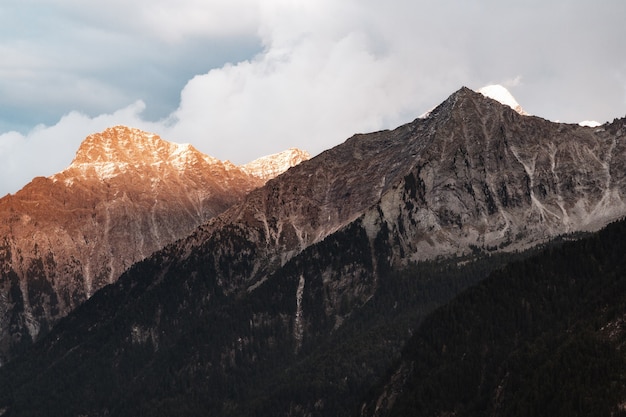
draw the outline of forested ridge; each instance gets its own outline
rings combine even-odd
[[[475,416],[479,415],[518,416],[626,416],[626,359],[624,348],[626,333],[626,222],[621,221],[609,225],[606,229],[583,239],[549,247],[536,256],[513,263],[492,273],[489,278],[462,293],[451,302],[439,308],[425,319],[404,350],[402,358],[395,366],[395,375],[409,371],[405,384],[392,390],[398,397],[387,414],[381,406],[376,415],[402,416],[429,415]],[[381,404],[384,383],[370,397],[363,415],[374,415],[375,403]],[[386,381],[389,396],[390,375]]]
[[[29,352],[0,370],[0,406],[11,416],[39,415],[44,408],[54,415],[174,416],[217,415],[229,416],[352,415],[364,397],[398,357],[405,341],[431,311],[449,300],[456,294],[486,277],[492,271],[525,254],[470,255],[419,263],[397,270],[379,261],[376,285],[371,284],[373,270],[372,251],[359,222],[309,248],[288,263],[254,291],[226,296],[215,284],[208,258],[201,257],[181,263],[172,262],[173,254],[165,250],[154,260],[137,264],[115,284],[104,289],[67,318]],[[293,334],[298,276],[308,276],[302,302],[307,327],[300,347]],[[336,285],[347,285],[333,307],[333,315],[328,314],[327,272],[331,264]],[[387,252],[384,233],[374,244],[379,260]],[[347,272],[353,281],[345,284]],[[342,316],[340,326],[334,314]]]
[[[619,415],[626,395],[626,362],[623,351],[626,305],[626,222],[616,222],[597,234],[556,241],[525,253],[481,253],[417,263],[398,270],[379,262],[376,290],[365,299],[358,288],[346,288],[335,312],[344,316],[340,325],[325,312],[323,273],[333,262],[352,271],[355,286],[372,278],[371,249],[358,223],[303,251],[255,290],[227,296],[218,290],[202,257],[182,264],[170,263],[167,250],[156,261],[137,264],[119,283],[106,288],[59,325],[29,353],[0,369],[0,406],[7,416],[39,415],[44,408],[52,415],[179,416],[211,415],[236,416],[326,415],[347,416],[372,413],[390,379],[402,365],[408,378],[394,388],[398,397],[388,415],[610,415]],[[309,323],[300,347],[293,334],[298,276],[309,276],[302,303]],[[385,240],[382,234],[373,251],[385,255]]]

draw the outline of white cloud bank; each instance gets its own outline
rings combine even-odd
[[[125,37],[144,37],[171,44],[184,44],[188,39],[256,35],[262,51],[239,62],[225,63],[190,79],[181,91],[177,109],[160,121],[146,121],[142,98],[119,110],[93,117],[76,112],[69,113],[52,126],[39,126],[24,135],[13,132],[0,135],[0,195],[17,190],[36,175],[50,175],[68,165],[83,137],[117,123],[152,131],[173,142],[189,142],[207,154],[240,163],[296,145],[314,154],[340,143],[354,133],[394,127],[418,116],[463,85],[478,88],[490,83],[504,83],[530,112],[547,117],[523,92],[535,95],[537,103],[572,100],[563,92],[587,82],[593,73],[594,92],[606,99],[604,114],[617,102],[623,105],[605,118],[623,113],[624,91],[616,91],[610,77],[603,77],[598,62],[606,66],[606,72],[625,67],[625,58],[602,50],[591,53],[594,65],[571,65],[579,58],[564,59],[564,51],[554,54],[564,62],[550,60],[544,53],[535,60],[539,46],[535,34],[527,39],[519,35],[529,27],[548,33],[560,30],[550,14],[590,25],[588,15],[576,9],[567,11],[540,3],[522,10],[519,5],[508,9],[497,2],[434,2],[353,0],[342,1],[240,0],[234,2],[170,1],[105,2],[95,2],[90,10],[77,0],[56,1],[88,24],[97,24],[107,34],[123,33]],[[610,26],[606,21],[596,27],[590,26],[589,36],[609,42],[607,48],[614,46],[615,29],[626,35],[623,25]],[[608,1],[613,5],[604,18],[620,21],[626,9],[626,3]],[[568,71],[567,84],[558,84],[559,71]],[[565,41],[557,47],[575,49]],[[600,119],[598,114],[579,117]],[[610,32],[601,32],[601,27],[611,27]],[[127,6],[131,12],[119,14]]]

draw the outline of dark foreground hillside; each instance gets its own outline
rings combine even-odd
[[[133,274],[103,291],[69,317],[28,354],[0,369],[0,408],[6,416],[40,415],[46,409],[50,415],[185,416],[208,415],[240,416],[323,415],[393,415],[619,415],[626,395],[626,361],[622,350],[626,326],[626,222],[619,222],[588,238],[552,245],[524,261],[526,255],[498,255],[420,263],[399,271],[385,270],[376,293],[363,305],[351,305],[356,300],[346,297],[341,308],[351,312],[335,331],[314,299],[324,289],[312,279],[303,302],[314,321],[300,347],[292,336],[294,321],[284,321],[297,307],[292,299],[282,295],[296,292],[297,278],[304,270],[311,277],[328,263],[322,258],[334,252],[341,265],[370,267],[359,227],[348,229],[301,253],[257,291],[232,297],[221,294],[209,280],[177,280],[186,266],[170,265],[166,275],[156,274],[149,262],[135,266]],[[165,254],[159,265],[168,265]],[[212,305],[200,302],[210,297]]]
[[[361,415],[392,416],[478,416],[626,416],[626,222],[620,221],[587,238],[546,250],[539,255],[511,265],[492,274],[489,279],[470,289],[428,317],[408,344],[402,358],[384,385],[378,388],[361,411]]]
[[[137,264],[117,283],[104,289],[64,320],[28,353],[0,369],[0,409],[8,416],[36,416],[46,409],[49,415],[182,416],[218,415],[225,416],[352,415],[366,394],[399,356],[404,343],[420,321],[430,312],[511,259],[509,255],[424,262],[399,271],[378,264],[380,282],[373,296],[363,304],[351,296],[361,283],[343,291],[338,311],[347,313],[341,326],[327,319],[321,297],[323,293],[322,274],[332,262],[354,271],[373,269],[363,229],[355,225],[311,247],[289,262],[256,291],[229,296],[222,293],[211,278],[214,274],[204,269],[210,262],[202,258],[183,264],[171,263],[169,253],[165,250],[157,260]],[[302,307],[311,318],[306,327],[307,336],[300,343],[294,337],[296,300],[288,295],[297,293],[298,277],[304,273],[310,278],[302,298]],[[381,244],[374,252],[384,253],[386,246]]]

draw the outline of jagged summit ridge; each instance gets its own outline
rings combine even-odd
[[[96,175],[101,179],[111,178],[129,170],[142,170],[150,166],[156,167],[161,166],[180,171],[186,169],[195,162],[203,161],[208,164],[225,164],[217,159],[204,154],[188,144],[178,144],[166,141],[155,134],[124,126],[116,126],[88,136],[81,144],[73,161],[66,171],[73,172],[77,171],[85,175],[92,173]]]
[[[504,87],[500,85],[489,85],[476,90],[474,90],[464,86],[452,94],[440,104],[432,108],[418,117],[418,119],[425,119],[430,117],[436,109],[447,109],[446,111],[451,110],[451,106],[459,100],[468,99],[478,93],[485,97],[496,101],[515,110],[518,114],[526,116],[530,114],[525,111],[509,91]]]
[[[82,142],[71,165],[76,166],[102,163],[131,162],[135,164],[146,163],[150,164],[167,159],[169,154],[182,149],[186,145],[177,145],[163,140],[156,134],[145,132],[139,129],[122,126],[115,126],[98,133],[91,134]]]
[[[88,136],[81,144],[72,163],[63,173],[71,175],[78,173],[83,176],[95,175],[101,180],[111,178],[130,170],[143,173],[150,167],[183,171],[195,165],[200,164],[218,165],[226,170],[240,170],[244,173],[262,180],[263,182],[276,176],[301,162],[310,158],[308,152],[293,148],[275,154],[262,157],[242,166],[237,166],[228,161],[223,161],[202,153],[190,144],[179,144],[163,140],[160,136],[134,128],[118,125]]]

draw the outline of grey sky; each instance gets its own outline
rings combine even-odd
[[[353,133],[394,127],[414,119],[463,85],[476,89],[493,82],[505,85],[528,112],[553,120],[572,122],[592,119],[602,122],[626,115],[626,55],[622,41],[626,38],[626,3],[621,0],[482,1],[320,0],[179,0],[136,0],[132,2],[117,0],[4,0],[0,8],[0,195],[18,190],[36,175],[50,175],[67,167],[84,136],[116,124],[125,124],[155,132],[171,142],[188,142],[209,155],[241,163],[294,146],[316,154],[345,140]]]

